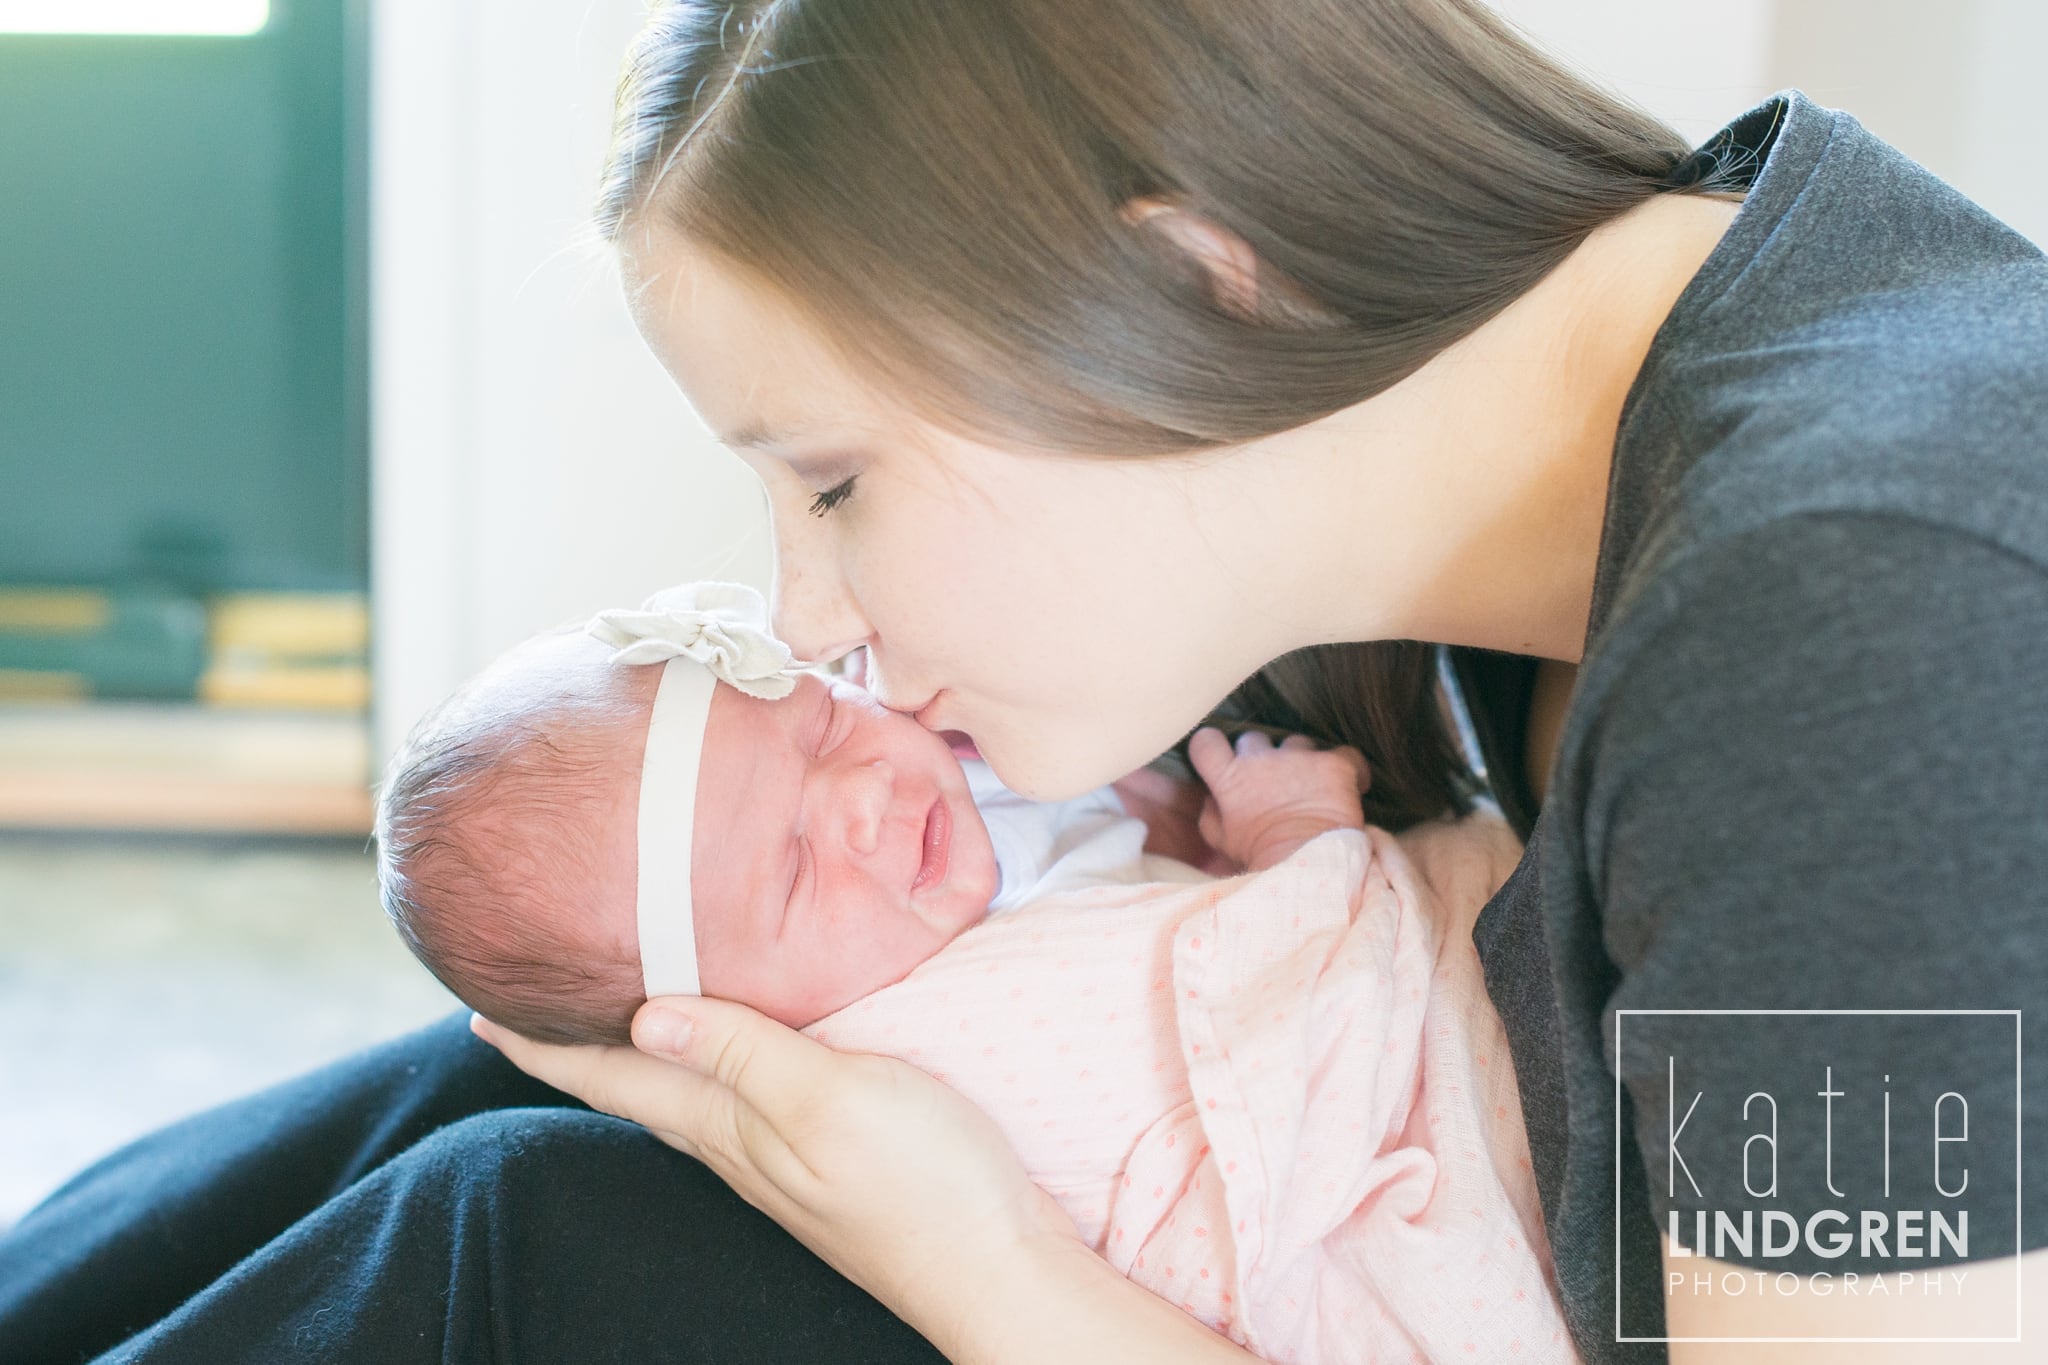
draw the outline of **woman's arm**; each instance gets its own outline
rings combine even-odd
[[[2048,847],[2038,815],[2048,779],[2048,573],[1990,541],[1905,517],[1827,513],[1764,526],[1692,558],[1627,660],[1587,696],[1589,744],[1556,781],[1577,802],[1602,946],[1620,974],[1600,995],[1656,1229],[1696,1239],[1726,1262],[1670,1254],[1625,1268],[1663,1301],[1674,1336],[1880,1338],[1872,1344],[1699,1341],[1673,1345],[1673,1360],[1925,1359],[2013,1359],[2012,1348],[1925,1340],[2012,1336],[2018,1291],[2041,1297],[2048,1233],[2041,1217],[2041,1162],[2020,1160],[2019,1139],[2042,1131],[2042,1088],[2019,1067],[2037,1057],[2048,1008]],[[1772,1212],[1805,1229],[1812,1217],[1846,1219],[1859,1235],[1827,1252],[1811,1232],[1778,1248],[1720,1236],[1717,1222]],[[1946,1258],[1890,1220],[1939,1214],[1966,1231]],[[1912,1292],[1881,1294],[1867,1287],[1910,1271]]]
[[[837,1053],[743,1006],[718,1000],[678,997],[648,1002],[634,1022],[637,1047],[556,1047],[533,1042],[478,1019],[474,1029],[523,1069],[602,1110],[645,1125],[666,1143],[704,1162],[740,1195],[963,1365],[1067,1365],[1075,1359],[1187,1361],[1254,1359],[1195,1320],[1118,1275],[1082,1242],[1066,1213],[1029,1179],[1000,1131],[976,1106],[929,1076],[891,1057]]]
[[[925,1333],[949,1359],[962,1365],[1069,1365],[1075,1361],[1111,1360],[1130,1365],[1225,1365],[1258,1359],[1116,1271],[1105,1261],[1077,1243],[1072,1249],[1047,1248],[1020,1264],[1017,1276],[992,1296],[996,1310],[982,1315],[976,1301],[984,1291],[967,1285],[968,1321],[946,1336]]]

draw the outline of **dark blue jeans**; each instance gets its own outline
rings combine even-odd
[[[602,1115],[523,1075],[467,1032],[467,1013],[146,1137],[86,1170],[0,1239],[0,1360],[12,1365],[89,1361],[230,1362],[740,1362],[829,1361],[938,1362],[939,1354],[891,1313],[738,1198],[705,1168],[630,1124]]]

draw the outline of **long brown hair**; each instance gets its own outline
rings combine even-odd
[[[1124,458],[1207,448],[1288,430],[1383,392],[1526,293],[1596,228],[1662,191],[1719,189],[1712,175],[1686,183],[1687,143],[1674,129],[1557,63],[1478,0],[736,0],[674,0],[655,11],[628,56],[596,218],[608,238],[642,215],[725,255],[802,307],[857,371],[936,424],[988,442]],[[1235,694],[1231,709],[1361,745],[1375,766],[1367,817],[1392,828],[1465,807],[1471,776],[1437,711],[1432,646],[1390,641],[1316,647],[1275,661]],[[1259,289],[1252,307],[1224,301],[1188,253],[1123,211],[1135,196],[1158,196],[1232,231],[1257,253]],[[1523,683],[1478,690],[1475,706],[1527,709],[1527,666],[1461,650],[1459,668]],[[1494,779],[1528,809],[1518,745],[1487,757]],[[1506,711],[1475,720],[1482,738],[1521,731]]]

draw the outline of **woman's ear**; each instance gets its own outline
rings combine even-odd
[[[1219,306],[1249,318],[1257,315],[1259,289],[1256,252],[1239,236],[1208,219],[1158,196],[1140,196],[1127,201],[1119,212],[1131,226],[1144,226],[1163,233],[1172,244],[1193,258],[1208,275],[1214,299]]]

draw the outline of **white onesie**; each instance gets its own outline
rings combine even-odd
[[[1002,913],[1043,895],[1097,885],[1208,881],[1210,876],[1179,860],[1142,851],[1147,832],[1144,822],[1128,813],[1116,792],[1108,785],[1064,802],[1031,802],[1004,787],[984,760],[968,759],[961,762],[972,796],[987,827],[1000,876],[999,889],[989,913]]]

